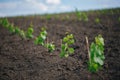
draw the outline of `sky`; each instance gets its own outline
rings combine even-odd
[[[0,17],[13,16],[27,15],[30,14],[39,14],[50,13],[54,13],[67,12],[74,11],[76,8],[81,11],[86,10],[102,9],[107,8],[113,8],[120,7],[120,0],[0,0]]]

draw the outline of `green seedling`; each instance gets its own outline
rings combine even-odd
[[[49,14],[47,14],[46,17],[47,20],[50,20],[51,19],[51,15]]]
[[[6,28],[8,28],[9,24],[10,25],[7,19],[8,18],[4,18],[1,22],[2,26]]]
[[[81,14],[83,21],[88,21],[88,17],[87,14],[83,13],[82,12],[82,16]]]
[[[100,23],[100,19],[98,18],[96,18],[95,21],[95,23],[98,23],[96,24]]]
[[[79,17],[81,16],[81,12],[80,11],[79,12],[77,8],[75,11],[75,12],[78,18]]]
[[[22,30],[20,30],[20,34],[19,35],[22,39],[26,39],[25,32]]]
[[[76,11],[75,12],[78,19],[78,20],[83,21],[81,20],[85,21],[89,21],[88,20],[87,14],[81,12],[76,9]]]
[[[104,40],[102,36],[101,35],[97,35],[99,36],[95,37],[95,42],[92,42],[90,46],[90,51],[89,49],[87,36],[86,38],[88,50],[89,58],[88,67],[90,72],[97,72],[100,68],[101,70],[101,68],[104,63],[105,56],[104,55]]]
[[[68,57],[69,55],[74,53],[74,48],[71,48],[70,45],[74,44],[74,39],[73,34],[69,34],[71,35],[67,35],[67,36],[63,38],[61,46],[61,50],[60,57]]]
[[[55,45],[52,43],[45,43],[45,41],[47,37],[47,32],[45,28],[42,28],[40,33],[38,37],[37,36],[34,42],[37,46],[39,44],[47,48],[49,52],[53,52],[55,49]]]
[[[31,23],[28,29],[25,34],[27,36],[25,37],[30,39],[34,37],[33,34],[34,30],[33,29],[33,25]]]
[[[82,20],[81,17],[81,13],[80,10],[79,12],[77,8],[75,12],[78,19],[79,20],[81,21]]]
[[[68,20],[70,19],[70,16],[68,15],[65,16],[67,21]]]
[[[53,52],[55,49],[55,45],[52,43],[48,43],[44,46],[48,49],[49,52]]]
[[[19,29],[16,25],[15,30],[15,34],[19,35],[21,31],[20,28]]]
[[[15,29],[14,33],[18,35],[22,38],[25,39],[26,38],[25,33],[24,31],[17,27],[13,28]]]
[[[22,38],[25,39],[26,38],[25,33],[25,32],[16,26],[17,27],[13,27],[13,33],[18,35]]]
[[[43,46],[45,46],[45,41],[47,36],[47,32],[45,28],[42,28],[40,33],[38,37],[37,36],[34,42],[36,45],[39,44]]]
[[[15,33],[15,28],[13,24],[9,24],[9,26],[7,27],[10,33]]]

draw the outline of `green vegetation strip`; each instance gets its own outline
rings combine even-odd
[[[55,49],[55,44],[54,46],[53,42],[48,43],[47,34],[47,32],[45,28],[43,28],[45,27],[41,28],[41,30],[40,34],[36,37],[33,35],[34,29],[33,31],[33,26],[31,23],[28,29],[27,30],[27,31],[22,30],[18,27],[16,25],[16,27],[12,24],[10,24],[8,20],[6,19],[8,18],[3,18],[5,19],[0,19],[0,26],[1,24],[4,28],[8,29],[10,33],[19,35],[22,39],[30,39],[35,38],[34,42],[36,45],[40,45],[45,47],[46,49],[47,47],[48,52],[53,52]],[[102,36],[100,35],[99,35],[95,37],[95,42],[92,42],[90,46],[90,47],[89,49],[88,37],[86,37],[87,48],[88,52],[89,59],[88,64],[88,68],[90,72],[97,72],[100,68],[101,70],[101,68],[104,63],[105,56],[104,55],[104,40]],[[69,47],[75,43],[75,42],[73,34],[68,34],[62,39],[61,44],[61,48],[60,57],[63,58],[63,57],[67,57],[71,54],[73,54],[75,50],[73,49],[75,48]],[[96,18],[95,22],[98,23],[100,22],[98,18]],[[80,14],[77,10],[76,13],[78,15]]]

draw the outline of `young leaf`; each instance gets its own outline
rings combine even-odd
[[[65,52],[63,50],[60,54],[61,59],[62,58],[65,57]]]
[[[105,46],[104,45],[104,40],[101,35],[97,35],[99,36],[95,37],[95,40],[96,44],[101,45]]]
[[[74,49],[72,48],[68,48],[68,51],[70,54],[74,53]]]
[[[53,52],[55,49],[55,45],[51,43],[47,43],[46,45],[46,49],[47,47],[49,52]]]

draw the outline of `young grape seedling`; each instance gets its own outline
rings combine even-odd
[[[33,34],[34,30],[33,29],[33,25],[31,23],[28,29],[25,34],[26,36],[26,38],[30,39],[34,37]]]
[[[53,17],[49,14],[47,14],[46,17],[47,20],[49,20]]]
[[[77,8],[75,12],[78,19],[78,20],[83,21],[81,20],[85,21],[88,21],[88,17],[87,14],[83,13],[79,11],[78,10]]]
[[[100,19],[98,18],[96,18],[95,21],[95,23],[98,23],[96,24],[100,23]]]
[[[74,39],[73,34],[71,34],[67,35],[67,36],[63,38],[61,46],[61,50],[60,57],[68,57],[69,55],[74,53],[74,48],[71,48],[70,45],[74,44]]]
[[[11,24],[9,23],[7,18],[5,18],[1,20],[1,23],[3,27],[8,28],[8,26]]]
[[[104,55],[104,40],[102,36],[101,35],[97,35],[99,36],[95,37],[95,42],[92,42],[90,48],[90,51],[89,48],[88,49],[89,58],[88,67],[90,72],[97,72],[100,68],[101,70],[101,68],[104,63],[105,56]],[[88,44],[88,40],[86,36],[87,45]],[[86,46],[88,47],[90,46]]]
[[[47,34],[47,32],[45,28],[42,28],[40,33],[38,37],[37,36],[34,42],[35,44],[39,44],[43,46],[45,45],[45,41]]]
[[[48,43],[44,46],[48,49],[49,52],[53,52],[55,49],[55,45],[52,43]]]
[[[20,28],[19,29],[16,25],[15,30],[15,34],[19,35],[21,31]]]
[[[20,34],[19,34],[22,39],[26,39],[25,33],[24,30],[20,30]]]
[[[15,28],[13,24],[9,24],[9,26],[7,27],[10,33],[15,33]]]
[[[38,37],[37,36],[34,42],[37,46],[39,44],[47,48],[49,52],[53,52],[55,49],[55,45],[52,43],[45,43],[45,41],[47,37],[47,32],[45,28],[42,28],[40,33]]]

